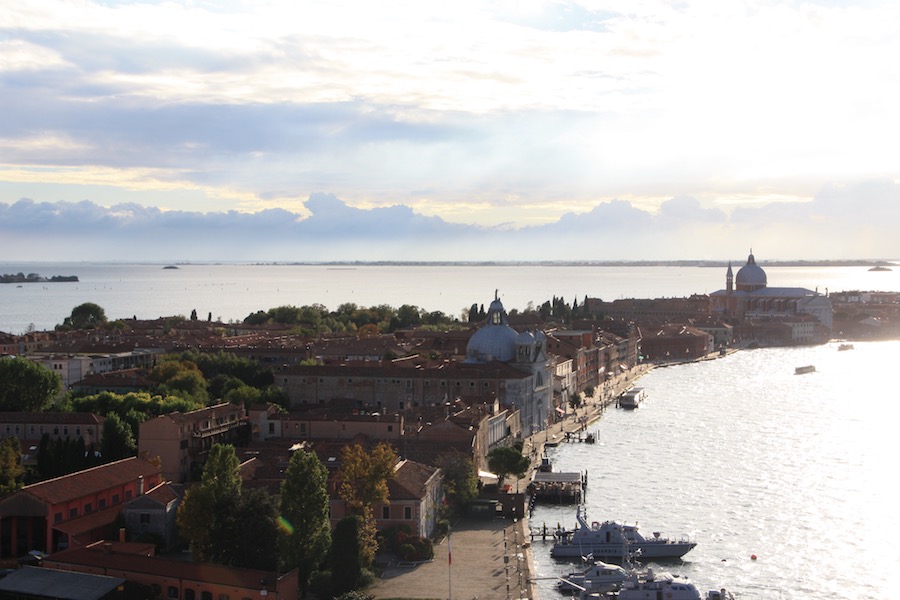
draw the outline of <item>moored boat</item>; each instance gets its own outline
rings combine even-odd
[[[589,566],[581,570],[572,572],[561,578],[557,585],[557,589],[563,592],[571,592],[576,593],[583,591],[594,594],[605,594],[620,589],[629,576],[627,571],[621,566],[605,563],[601,561],[595,561]]]
[[[664,598],[668,600],[733,600],[734,595],[724,589],[708,591],[703,597],[695,584],[683,577],[664,572],[656,573],[651,569],[644,574],[632,573],[617,595],[618,600],[655,600]]]
[[[627,409],[634,409],[638,407],[644,399],[646,395],[644,389],[641,387],[634,387],[622,393],[619,397],[617,404],[620,408]]]
[[[854,345],[850,343],[843,343],[838,346],[838,350],[841,351],[845,351],[854,349]]]
[[[647,538],[642,535],[636,525],[627,525],[609,521],[588,523],[580,505],[576,513],[577,528],[570,531],[557,531],[557,540],[551,549],[551,556],[558,558],[578,558],[590,555],[599,560],[610,561],[626,561],[633,556],[638,556],[642,559],[675,559],[681,557],[695,547],[696,543],[686,538],[676,540],[661,536],[659,532],[654,532],[653,537]]]

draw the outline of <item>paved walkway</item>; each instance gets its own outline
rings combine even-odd
[[[433,600],[508,600],[526,598],[538,600],[537,587],[529,581],[534,571],[530,548],[530,530],[527,518],[515,522],[502,519],[486,520],[463,519],[454,524],[449,543],[446,538],[434,548],[435,560],[423,564],[402,566],[395,563],[389,566],[378,581],[364,591],[379,600],[393,598],[411,598]],[[608,406],[612,406],[617,395],[632,384],[647,368],[616,377],[606,386],[597,390],[594,398],[588,399],[584,407],[560,422],[526,440],[522,452],[532,457],[532,468],[518,483],[523,490],[528,486],[534,469],[539,465],[545,444],[563,442],[566,432],[574,433],[584,429],[599,417]]]

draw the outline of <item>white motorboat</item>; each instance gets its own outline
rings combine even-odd
[[[559,591],[577,593],[584,591],[595,594],[605,594],[619,589],[628,578],[628,572],[621,566],[609,564],[599,561],[594,561],[591,565],[581,571],[574,571],[561,578],[557,585]]]
[[[686,578],[664,572],[655,574],[653,570],[648,570],[646,574],[632,573],[618,592],[617,600],[657,600],[663,598],[667,600],[734,600],[734,595],[724,589],[708,591],[703,597],[696,586]]]
[[[653,537],[647,538],[642,535],[636,525],[625,525],[610,521],[588,523],[580,505],[576,513],[577,527],[572,531],[558,530],[555,535],[557,539],[551,550],[551,556],[557,558],[578,558],[590,555],[599,560],[619,562],[628,560],[635,555],[642,559],[678,559],[695,547],[696,543],[686,538],[676,540],[661,536],[658,532],[654,532]]]

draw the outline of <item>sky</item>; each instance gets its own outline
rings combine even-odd
[[[13,0],[0,6],[0,262],[29,260],[292,261],[359,260],[602,260],[721,259],[744,256],[752,248],[759,259],[900,259],[900,62],[900,2],[884,1],[589,0],[566,2],[531,0],[228,1]]]

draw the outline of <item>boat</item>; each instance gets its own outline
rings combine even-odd
[[[867,269],[871,272],[884,272],[893,271],[890,268],[882,265],[877,265]]]
[[[799,375],[800,374],[804,374],[811,373],[816,371],[815,365],[804,365],[806,366],[795,367],[795,374]]]
[[[843,343],[838,346],[838,350],[841,351],[845,351],[854,349],[854,348],[853,344],[849,343]]]
[[[601,561],[594,561],[591,565],[579,571],[574,571],[561,578],[557,584],[557,589],[562,592],[569,592],[576,593],[583,591],[592,594],[607,594],[621,588],[629,576],[628,572],[621,566],[605,563]]]
[[[644,574],[632,573],[619,591],[617,596],[618,600],[654,600],[664,598],[668,600],[734,600],[733,594],[724,589],[711,590],[702,596],[695,584],[683,577],[665,572],[655,573],[651,568]]]
[[[654,532],[653,537],[648,538],[643,536],[636,525],[621,524],[611,521],[588,523],[580,504],[576,512],[577,527],[573,530],[558,530],[555,535],[556,539],[551,549],[551,556],[555,558],[579,558],[590,555],[597,560],[612,561],[627,561],[634,556],[638,556],[642,559],[678,559],[695,547],[697,543],[685,538],[676,540],[661,536],[659,532]]]
[[[635,387],[626,391],[621,394],[617,403],[620,408],[627,409],[636,409],[644,399],[646,395],[643,387]]]

